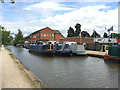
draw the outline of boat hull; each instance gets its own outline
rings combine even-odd
[[[53,56],[54,52],[52,51],[39,51],[33,50],[29,50],[30,53],[32,53],[44,55],[49,56]]]
[[[111,56],[109,55],[105,55],[104,58],[105,61],[113,60],[118,61],[120,62],[120,57]]]
[[[68,50],[66,51],[56,51],[55,54],[57,56],[71,56],[72,54],[72,50]]]

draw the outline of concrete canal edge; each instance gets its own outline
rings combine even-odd
[[[89,56],[94,57],[103,58],[105,57],[101,55],[91,54],[86,54]]]
[[[46,88],[48,87],[44,84],[43,83],[34,73],[33,75],[33,72],[27,68],[24,64],[21,64],[23,63],[19,61],[21,60],[19,60],[11,53],[9,49],[7,49],[9,53],[9,54],[11,57],[15,62],[23,73],[25,74],[26,78],[28,78],[31,83],[33,83],[33,85],[37,88]]]
[[[98,51],[93,51],[87,50],[87,55],[89,56],[101,58],[104,58],[104,55],[109,53],[107,52],[109,51],[104,52]]]

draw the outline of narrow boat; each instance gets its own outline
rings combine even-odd
[[[85,48],[83,44],[78,44],[75,42],[67,42],[65,43],[69,44],[71,51],[72,49],[72,54],[75,55],[83,55],[81,56],[86,55],[87,55]]]
[[[52,56],[54,53],[53,48],[51,44],[47,45],[30,45],[29,52],[40,54]]]
[[[108,54],[105,55],[104,58],[105,61],[109,61],[112,60],[120,62],[120,45],[113,45],[109,47],[108,50]]]
[[[72,51],[69,46],[68,44],[64,44],[56,46],[55,55],[68,56],[72,55]]]

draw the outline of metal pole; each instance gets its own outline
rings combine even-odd
[[[95,50],[95,29],[94,31],[94,52]]]
[[[80,44],[81,42],[81,31],[80,33]]]

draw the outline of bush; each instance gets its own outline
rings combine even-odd
[[[109,46],[110,45],[106,45],[106,50],[108,50]]]

